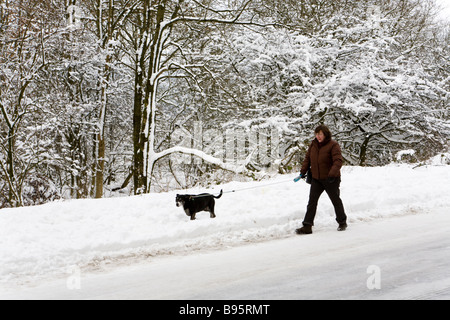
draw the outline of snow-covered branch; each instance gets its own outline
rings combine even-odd
[[[239,174],[243,174],[246,170],[246,165],[249,163],[250,157],[248,157],[245,163],[239,166],[224,162],[220,159],[212,156],[200,150],[178,146],[173,147],[160,152],[152,154],[152,158],[153,162],[155,162],[165,157],[175,153],[179,153],[196,156],[208,163],[215,165],[222,169],[233,172]]]

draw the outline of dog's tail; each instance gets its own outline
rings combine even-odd
[[[223,190],[221,190],[219,195],[218,196],[214,196],[213,194],[213,197],[217,199],[221,198],[222,194],[223,194]]]

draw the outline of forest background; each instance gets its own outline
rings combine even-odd
[[[313,137],[312,132],[318,124],[327,123],[340,145],[347,165],[378,166],[401,160],[419,163],[442,152],[448,152],[450,132],[449,106],[450,92],[450,30],[448,21],[436,18],[441,10],[435,0],[284,0],[0,0],[0,208],[40,204],[62,198],[81,198],[128,195],[219,184],[235,179],[261,179],[270,174],[296,171]]]

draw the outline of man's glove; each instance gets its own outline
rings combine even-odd
[[[298,182],[300,179],[304,179],[306,178],[306,174],[300,173],[300,175],[295,178],[294,181],[294,182]]]

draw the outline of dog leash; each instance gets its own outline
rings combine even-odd
[[[248,188],[235,189],[227,191],[223,191],[222,194],[233,193],[250,190],[261,188],[265,187],[270,186],[281,184],[289,182],[298,182],[300,179],[300,177],[296,177],[293,181],[293,179],[279,181],[262,185],[261,186],[247,187]],[[192,198],[196,198],[205,197],[210,195],[212,194],[207,193],[203,195],[193,195]]]
[[[287,180],[286,180],[270,183],[259,186],[250,187],[238,189],[236,189],[228,191],[224,191],[223,193],[233,193],[243,191],[256,189],[265,187],[275,185],[281,184],[294,181],[291,179]]]

